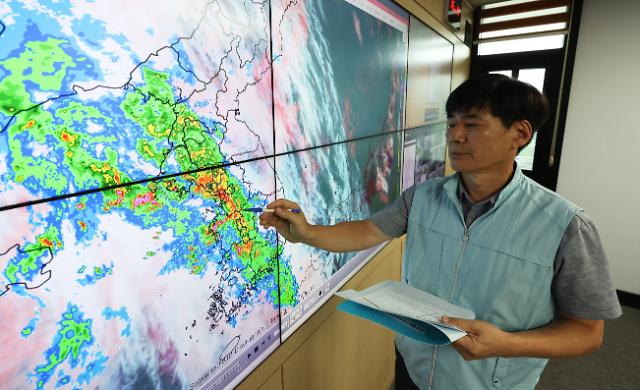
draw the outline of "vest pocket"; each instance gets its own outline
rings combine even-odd
[[[424,225],[410,220],[403,262],[403,277],[406,282],[414,287],[419,288],[447,300],[448,285],[445,281],[450,280],[451,276],[451,267],[450,260],[443,255],[445,242],[445,237],[441,234],[430,229]]]

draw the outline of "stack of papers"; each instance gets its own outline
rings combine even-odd
[[[475,319],[475,314],[470,310],[452,304],[424,291],[396,281],[384,281],[359,292],[354,290],[339,291],[335,294],[347,300],[338,306],[339,310],[370,320],[391,329],[396,332],[421,342],[436,345],[446,345],[466,335],[464,331],[452,325],[439,322],[442,316],[456,317],[467,319]]]

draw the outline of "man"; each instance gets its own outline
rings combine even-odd
[[[431,179],[406,191],[395,203],[364,221],[344,222],[331,226],[311,226],[302,215],[286,211],[300,206],[283,198],[270,204],[277,212],[259,216],[264,227],[275,227],[288,241],[301,242],[331,251],[350,251],[364,249],[406,233],[407,239],[401,277],[405,282],[475,312],[477,320],[442,318],[469,333],[450,346],[434,347],[419,343],[400,335],[396,337],[396,387],[430,389],[534,389],[548,358],[580,356],[598,350],[603,338],[605,319],[616,318],[622,313],[610,278],[606,257],[594,224],[580,208],[524,176],[515,163],[516,154],[529,143],[535,130],[539,129],[549,115],[546,99],[533,86],[499,75],[486,75],[466,81],[450,94],[446,105],[448,120],[447,140],[449,158],[456,175]]]

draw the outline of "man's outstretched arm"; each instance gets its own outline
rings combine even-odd
[[[379,244],[392,238],[381,232],[371,220],[341,222],[331,226],[313,225],[308,223],[303,213],[294,213],[289,209],[297,209],[301,207],[296,203],[286,199],[280,199],[270,203],[267,207],[276,211],[272,213],[264,213],[259,216],[260,224],[266,228],[273,227],[288,241],[304,243],[315,247],[333,252],[345,252],[362,250]]]

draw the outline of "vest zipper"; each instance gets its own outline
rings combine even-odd
[[[463,242],[458,257],[454,275],[454,279],[451,285],[449,295],[448,302],[452,303],[453,295],[459,272],[461,266],[469,236],[470,228],[475,224],[477,220],[481,219],[494,210],[493,208],[474,220],[469,227],[467,226],[461,209],[456,208],[461,219],[464,229],[462,239]],[[433,346],[434,350],[432,356],[432,364],[428,384],[428,389],[432,390],[433,385],[436,363],[439,346]]]
[[[453,280],[451,284],[448,300],[448,302],[451,302],[453,298],[453,295],[459,272],[468,240],[469,240],[469,232],[470,228],[475,222],[474,220],[471,224],[471,226],[467,227],[466,222],[463,216],[458,209],[464,228],[462,240],[463,241],[458,257],[454,274]]]
[[[461,210],[457,209],[463,225],[464,229],[462,239],[463,242],[458,256],[453,282],[452,283],[450,289],[448,302],[452,303],[453,295],[457,281],[459,272],[468,240],[469,240],[470,230],[473,225],[479,220],[481,220],[485,218],[495,210],[495,207],[493,207],[483,214],[478,217],[468,226],[467,225]]]
[[[463,238],[462,236],[463,243],[458,256],[455,273],[454,274],[454,279],[451,285],[449,295],[448,302],[451,302],[453,297],[454,288],[457,282],[458,275],[464,254],[467,242],[469,238],[469,231],[470,227],[467,227],[463,215],[459,212],[464,227]],[[428,384],[428,388],[431,390],[433,387],[433,383],[435,371],[438,350],[439,346],[434,346],[432,357],[431,367]],[[476,222],[474,221],[471,226]]]

